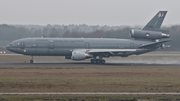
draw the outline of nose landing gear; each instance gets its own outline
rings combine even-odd
[[[34,63],[33,57],[34,58],[35,57],[31,56],[31,58],[30,63]]]

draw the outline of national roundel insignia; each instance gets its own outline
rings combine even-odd
[[[147,31],[146,36],[150,36],[150,33],[148,32]]]

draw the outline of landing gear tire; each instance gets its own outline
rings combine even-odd
[[[105,64],[105,60],[100,60],[101,65],[102,64]]]
[[[96,61],[96,64],[100,64],[101,62],[98,58]]]
[[[105,60],[101,59],[103,60],[97,59],[91,59],[91,63],[94,64],[105,64]]]
[[[30,60],[30,63],[34,63],[34,60]]]
[[[30,63],[34,63],[34,59],[33,61],[34,56],[31,56],[31,58]]]
[[[91,59],[91,63],[94,64],[96,63],[96,60],[95,59]]]

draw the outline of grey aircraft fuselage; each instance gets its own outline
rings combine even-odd
[[[25,39],[21,39],[11,42],[7,47],[7,49],[13,52],[26,55],[37,56],[71,56],[74,49],[138,49],[140,45],[141,45],[153,42],[151,41],[145,41],[129,39],[122,39],[104,38],[23,38]],[[154,50],[157,48],[153,48],[148,50],[149,49],[134,52],[130,52],[126,54],[124,53],[122,56],[125,56],[135,54],[139,54]],[[117,54],[117,55],[116,54],[114,56],[120,56],[122,55]]]

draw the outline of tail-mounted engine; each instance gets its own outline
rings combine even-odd
[[[131,37],[137,39],[148,39],[153,40],[165,38],[169,38],[170,36],[171,35],[160,32],[152,31],[141,30],[135,29],[133,29],[129,32],[131,33]]]

